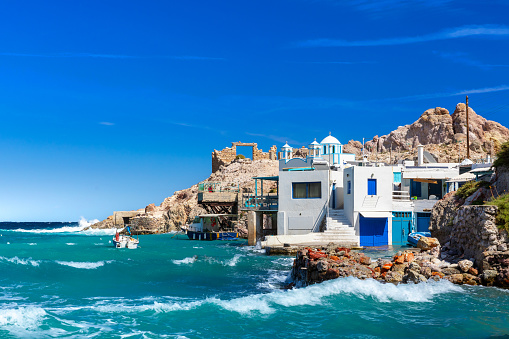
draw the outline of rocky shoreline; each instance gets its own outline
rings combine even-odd
[[[485,260],[481,263],[476,263],[474,258],[468,259],[458,258],[448,261],[441,259],[441,246],[436,238],[421,238],[417,247],[396,253],[391,260],[381,258],[373,259],[362,252],[342,247],[337,247],[333,244],[319,248],[306,247],[298,250],[291,272],[291,281],[286,288],[302,287],[321,282],[342,277],[355,277],[359,279],[373,279],[385,283],[419,283],[431,280],[438,281],[443,279],[455,284],[494,286],[504,288],[509,288],[509,271],[506,267],[509,263],[509,251],[503,252],[486,253]]]

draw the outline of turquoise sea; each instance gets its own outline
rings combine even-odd
[[[78,223],[0,223],[0,338],[90,337],[107,338],[262,338],[272,337],[287,338],[349,337],[354,338],[424,338],[431,337],[470,338],[509,337],[509,291],[483,287],[456,286],[444,281],[414,285],[381,284],[373,280],[339,279],[300,289],[283,290],[282,286],[291,268],[293,259],[288,257],[270,257],[242,241],[226,242],[209,242],[191,241],[173,234],[140,236],[140,247],[135,250],[113,248],[111,242],[113,232],[109,230],[82,231]]]

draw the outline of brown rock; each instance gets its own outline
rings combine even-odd
[[[364,265],[370,265],[371,263],[371,258],[367,256],[361,256],[359,260],[359,264],[360,263]]]
[[[402,255],[398,256],[395,256],[394,259],[394,263],[397,264],[403,264],[405,261],[405,257]]]
[[[477,276],[478,274],[478,270],[472,267],[470,269],[469,267],[468,273],[472,275]]]
[[[397,263],[392,266],[391,271],[394,271],[404,273],[405,269],[408,266],[404,264],[397,264]]]
[[[391,283],[398,283],[402,281],[403,279],[403,274],[400,272],[392,271],[390,271],[386,273],[385,277],[385,281]]]
[[[444,278],[455,284],[462,284],[463,282],[463,275],[461,274],[453,274],[451,275],[444,276],[446,277]]]
[[[417,244],[417,248],[419,248],[423,250],[429,250],[435,247],[440,246],[439,240],[435,238],[425,237],[421,237],[418,242]]]

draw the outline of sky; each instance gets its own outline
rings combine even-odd
[[[0,6],[0,221],[76,221],[80,219],[104,219],[115,211],[138,209],[152,203],[158,205],[175,191],[189,187],[211,175],[211,151],[230,146],[232,141],[255,142],[266,152],[273,145],[280,147],[287,141],[293,147],[304,146],[331,133],[343,143],[386,134],[400,126],[412,123],[428,108],[443,107],[451,111],[468,95],[470,106],[480,115],[509,127],[509,1],[363,0],[279,0],[93,1],[49,1],[3,1]]]

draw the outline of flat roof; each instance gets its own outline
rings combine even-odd
[[[266,180],[279,181],[279,176],[269,176],[265,177],[252,177],[252,179]]]

